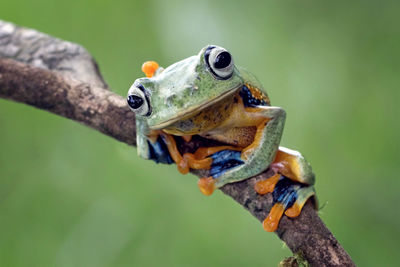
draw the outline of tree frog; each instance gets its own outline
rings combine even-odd
[[[225,49],[218,46],[210,45],[205,47],[197,54],[176,63],[164,69],[153,61],[145,62],[141,68],[147,77],[137,79],[129,89],[127,100],[129,106],[136,115],[137,145],[138,155],[144,158],[167,164],[176,163],[179,171],[184,174],[191,170],[202,170],[205,174],[198,183],[201,192],[209,196],[215,189],[227,184],[247,179],[271,168],[275,174],[267,179],[256,183],[255,190],[258,194],[273,193],[274,205],[262,225],[266,231],[275,231],[283,214],[290,217],[298,216],[307,199],[314,196],[314,175],[310,165],[299,152],[279,146],[285,120],[285,112],[281,107],[271,106],[269,97],[256,77],[245,69],[234,64],[232,55]],[[216,141],[222,144],[210,147],[200,147],[193,153],[181,153],[177,147],[177,141],[189,142],[195,135]]]

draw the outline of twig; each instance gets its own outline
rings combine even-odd
[[[136,139],[134,115],[127,106],[124,98],[109,91],[92,57],[80,46],[51,37],[33,30],[17,27],[13,24],[0,21],[0,97],[27,104],[82,123],[129,145],[136,145]],[[283,216],[276,233],[294,253],[300,253],[313,266],[355,266],[350,257],[319,218],[311,203],[308,201],[299,217],[293,219]],[[221,190],[226,194],[230,196],[259,220],[263,221],[266,217],[273,204],[271,193],[261,197],[253,189],[255,182],[270,176],[271,172],[267,171],[259,175],[241,182],[225,185]]]

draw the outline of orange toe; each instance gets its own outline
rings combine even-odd
[[[191,153],[185,153],[183,156],[184,162],[185,160],[188,164],[190,168],[195,169],[210,169],[213,160],[211,159],[213,158],[195,159],[195,155]]]
[[[265,231],[272,232],[276,231],[277,227],[278,229],[279,222],[284,212],[284,208],[283,204],[279,203],[276,203],[272,208],[268,216],[263,222],[263,227]]]
[[[209,177],[205,178],[200,178],[198,182],[198,185],[200,190],[204,195],[208,196],[212,194],[216,187],[215,186],[215,181],[212,177]]]
[[[176,162],[177,167],[179,172],[183,174],[187,174],[190,170],[189,167],[188,162],[184,160],[179,160],[181,161]]]
[[[257,193],[262,195],[265,194],[273,192],[274,188],[276,184],[279,181],[280,177],[280,173],[279,175],[278,173],[273,176],[272,176],[265,180],[259,181],[256,183],[254,188]]]
[[[285,211],[285,215],[292,218],[299,216],[301,212],[302,207],[300,206],[296,203],[294,205]]]

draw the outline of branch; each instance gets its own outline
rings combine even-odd
[[[129,109],[124,98],[109,91],[107,86],[98,70],[97,65],[90,55],[80,46],[51,37],[33,30],[17,27],[13,24],[0,21],[0,97],[27,104],[82,123],[90,127],[129,145],[136,145],[136,139],[134,115]],[[283,216],[276,233],[294,253],[299,253],[313,266],[355,266],[350,257],[323,223],[314,209],[311,202],[307,202],[300,216],[293,219]],[[261,196],[254,191],[254,185],[257,181],[271,176],[271,172],[267,171],[257,176],[240,182],[225,185],[220,190],[230,196],[260,221],[266,218],[273,204],[272,194]],[[193,148],[193,143],[181,144],[183,150]],[[200,144],[209,141],[205,140],[195,140]]]

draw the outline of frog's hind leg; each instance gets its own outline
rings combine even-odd
[[[301,154],[297,151],[291,150],[287,148],[283,147],[279,147],[274,160],[269,167],[277,174],[272,177],[262,181],[257,182],[255,189],[259,194],[264,194],[272,192],[275,186],[278,181],[277,177],[279,173],[283,175],[296,182],[299,182],[305,184],[314,184],[315,177],[313,173],[310,165]]]
[[[266,194],[272,192],[275,203],[268,216],[263,223],[264,229],[267,231],[274,231],[278,228],[279,221],[284,212],[289,217],[296,217],[300,214],[303,207],[307,200],[315,195],[315,191],[313,186],[315,178],[310,165],[299,152],[291,150],[286,148],[280,147],[273,162],[270,167],[276,174],[265,180],[257,182],[255,186],[255,191],[259,194]],[[314,204],[317,205],[315,197],[314,199]]]
[[[275,231],[278,227],[280,220],[284,213],[289,217],[297,217],[300,213],[302,208],[306,202],[309,198],[315,195],[315,191],[313,186],[309,185],[305,185],[300,183],[294,182],[286,177],[278,174],[280,177],[272,193],[273,197],[274,204],[270,211],[268,216],[263,222],[263,227],[266,231],[271,232]]]
[[[274,161],[270,167],[276,172],[278,172],[295,181],[306,184],[314,184],[315,180],[315,177],[310,164],[306,160],[301,154],[300,152],[283,147],[279,147]]]

